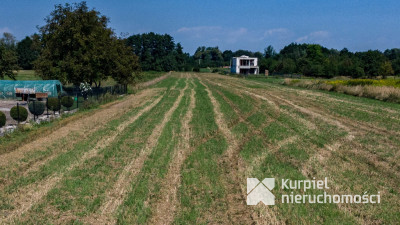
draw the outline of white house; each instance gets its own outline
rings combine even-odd
[[[242,74],[258,74],[259,72],[258,62],[258,58],[254,58],[247,56],[243,55],[239,57],[233,57],[232,60],[231,69],[231,73]]]

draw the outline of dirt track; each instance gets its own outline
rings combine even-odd
[[[393,104],[379,103],[373,104],[354,98],[337,97],[327,93],[295,89],[275,84],[211,74],[187,74],[173,73],[168,77],[164,77],[150,83],[136,94],[116,103],[106,105],[93,113],[68,123],[57,131],[2,155],[0,161],[0,198],[0,220],[5,223],[65,223],[76,221],[90,224],[139,223],[165,224],[178,223],[271,224],[300,223],[317,223],[336,220],[343,223],[390,223],[400,218],[396,213],[400,204],[399,187],[400,135],[400,107]],[[367,190],[371,192],[381,191],[382,207],[366,205],[342,204],[320,207],[316,205],[300,205],[288,206],[280,203],[273,207],[259,205],[254,207],[246,205],[246,177],[288,177],[307,179],[329,177],[331,189],[327,191],[331,194],[361,193]],[[204,119],[210,126],[205,128],[200,121],[203,112],[214,116]],[[291,218],[289,211],[301,211],[298,218]],[[389,211],[393,213],[392,217],[380,217]],[[274,194],[279,198],[283,191],[274,190]],[[368,187],[364,183],[375,184]]]

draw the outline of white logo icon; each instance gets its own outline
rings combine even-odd
[[[247,205],[257,205],[260,201],[264,203],[266,205],[275,205],[275,197],[271,192],[271,191],[275,186],[275,179],[273,178],[266,178],[261,182],[256,178],[247,178]]]

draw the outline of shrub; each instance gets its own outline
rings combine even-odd
[[[48,98],[48,108],[54,112],[60,110],[61,106],[58,98],[52,97],[53,98]]]
[[[10,112],[10,116],[15,120],[21,122],[26,121],[27,117],[28,117],[28,113],[27,109],[21,106],[15,106],[11,108]],[[18,113],[19,110],[19,115]]]
[[[36,116],[41,115],[44,113],[45,109],[45,104],[43,102],[37,101],[33,101],[35,102],[30,102],[28,106],[29,111],[34,115]]]
[[[68,96],[63,96],[61,99],[61,104],[65,107],[69,109],[69,108],[73,106],[74,101],[72,97]]]
[[[82,103],[81,108],[82,109],[84,110],[94,108],[98,106],[99,104],[100,103],[96,100],[91,98],[91,99],[86,100]]]
[[[3,127],[6,123],[6,117],[4,113],[0,111],[0,127]]]
[[[368,85],[372,85],[374,84],[374,80],[366,79],[352,79],[354,80],[349,80],[345,83],[347,83],[347,85],[352,86],[356,86],[360,85],[363,86]]]
[[[107,92],[107,93],[100,97],[99,100],[100,103],[106,103],[116,100],[118,97],[115,95],[113,95]]]

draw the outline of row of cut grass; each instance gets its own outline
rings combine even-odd
[[[53,202],[60,207],[67,207],[66,210],[71,211],[78,217],[89,216],[97,211],[105,199],[105,194],[111,189],[126,165],[137,157],[146,144],[146,140],[150,135],[157,124],[161,122],[163,115],[172,105],[178,95],[177,91],[172,90],[166,93],[163,99],[151,110],[144,114],[123,133],[119,139],[107,148],[100,152],[98,156],[91,159],[83,166],[74,170],[60,186],[52,191],[49,195],[46,204]],[[67,198],[70,202],[62,202]]]
[[[161,120],[163,115],[172,105],[177,96],[177,91],[169,91],[164,96],[162,100],[152,109],[144,114],[132,124],[128,126],[126,130],[113,141],[110,146],[101,150],[98,155],[86,161],[82,166],[71,171],[63,180],[58,187],[54,188],[48,195],[45,202],[35,207],[32,211],[32,216],[37,216],[39,211],[44,211],[51,215],[43,215],[38,217],[46,220],[47,222],[55,220],[59,215],[67,213],[73,214],[76,217],[81,218],[97,211],[104,200],[106,191],[110,189],[123,169],[130,161],[136,157],[145,144],[145,140],[149,136],[156,125]],[[50,213],[52,207],[48,207],[49,203],[57,209],[59,214]],[[127,114],[137,114],[135,110]],[[126,118],[122,118],[121,122]]]
[[[193,129],[193,137],[191,145],[195,148],[185,161],[182,170],[182,184],[179,190],[180,204],[180,210],[175,218],[175,223],[181,224],[206,223],[212,221],[218,221],[219,218],[209,209],[213,209],[217,212],[225,212],[227,207],[224,197],[226,191],[220,182],[221,178],[223,174],[218,164],[218,157],[227,149],[227,143],[217,132],[218,128],[214,118],[213,106],[203,85],[196,79],[195,83],[196,85],[196,105],[193,111],[193,118],[190,124]]]
[[[0,191],[5,195],[7,195],[15,192],[31,184],[43,181],[49,176],[61,173],[73,163],[80,159],[83,154],[93,148],[100,140],[114,132],[119,125],[130,117],[134,115],[141,109],[151,102],[148,102],[147,104],[141,107],[135,108],[129,112],[117,119],[111,121],[106,124],[103,128],[98,130],[93,133],[84,141],[80,142],[73,146],[73,148],[68,151],[64,152],[60,154],[56,157],[40,167],[37,171],[32,171],[26,174],[16,177],[12,177],[13,181],[3,189]]]
[[[377,109],[383,108],[382,109],[396,110],[400,110],[400,104],[395,104],[390,102],[386,102],[368,98],[362,98],[342,93],[326,91],[324,90],[312,90],[313,92],[325,94],[327,98],[334,98],[341,101],[348,101],[353,102],[358,104],[362,104],[369,108],[374,107]],[[298,90],[305,90],[301,87],[291,86],[282,86],[283,79],[281,82],[270,82],[270,79],[260,79],[251,81],[260,84],[259,88],[268,90],[272,88],[276,90],[277,89],[282,90],[282,87],[287,92],[297,93]],[[242,85],[248,87],[255,84],[246,82]]]
[[[166,124],[154,148],[146,161],[137,177],[131,181],[131,187],[126,199],[119,209],[118,220],[118,224],[143,224],[147,223],[153,212],[154,204],[159,197],[161,192],[166,191],[160,189],[162,181],[167,173],[174,149],[176,149],[180,140],[182,137],[180,134],[182,125],[181,120],[187,112],[190,99],[189,94],[191,90],[186,90],[177,108],[173,113],[170,120]],[[176,88],[184,88],[185,82],[182,82],[186,79],[180,79]]]
[[[392,206],[398,202],[398,194],[395,190],[396,182],[396,176],[375,167],[370,159],[355,153],[360,143],[359,139],[353,140],[354,144],[347,146],[347,141],[344,147],[339,148],[338,152],[333,152],[331,157],[324,163],[318,161],[311,157],[310,153],[315,154],[318,158],[318,152],[314,151],[310,152],[307,148],[304,148],[304,143],[312,149],[322,148],[336,140],[340,141],[347,133],[331,125],[325,124],[320,121],[314,121],[318,128],[318,132],[309,132],[305,133],[300,130],[295,129],[293,133],[298,134],[302,134],[299,142],[282,146],[277,153],[273,154],[269,153],[263,164],[258,169],[259,176],[264,177],[266,173],[271,174],[276,170],[277,174],[282,174],[289,173],[290,167],[298,175],[291,179],[310,179],[310,177],[305,177],[300,166],[304,163],[312,159],[311,172],[314,176],[322,178],[325,176],[329,177],[331,186],[335,187],[339,187],[339,193],[344,194],[361,194],[365,191],[373,194],[380,190],[389,190],[389,196],[382,197],[386,200],[379,205],[368,204],[354,205],[345,205],[356,212],[345,217],[343,222],[368,221],[372,222],[383,221],[387,223],[393,223],[399,216],[397,208]],[[297,209],[293,207],[279,206],[280,218],[286,220],[285,214],[294,213],[299,215],[294,221],[302,223],[318,222],[331,223],[339,216],[343,218],[343,212],[336,209],[337,205],[326,206],[330,204],[325,204],[319,209],[317,214],[320,219],[314,220],[309,220],[305,219],[307,214],[311,211],[307,206]],[[254,146],[244,150],[245,155],[249,161],[256,159],[254,155],[264,142],[259,137],[259,141],[255,140],[249,143]],[[370,140],[369,144],[363,143],[360,151],[366,151],[371,150],[380,145],[383,137],[379,137],[376,135],[369,135],[366,139],[377,136],[374,140]],[[275,126],[281,131],[272,130],[270,134],[278,137],[280,133],[287,136],[288,130],[283,127],[291,127],[287,124],[292,124],[289,119],[285,122],[281,120],[287,126]],[[291,113],[302,114],[288,107],[283,107]],[[353,120],[356,120],[349,115],[343,114],[342,117],[349,117]],[[362,213],[364,218],[358,216],[358,213]],[[282,163],[281,170],[277,161]],[[346,106],[343,110],[349,112]],[[326,107],[331,107],[328,103]],[[389,119],[386,123],[391,123]],[[303,118],[307,120],[312,118]],[[374,141],[375,145],[371,145]],[[273,166],[277,163],[277,167]],[[353,116],[360,116],[356,114]]]
[[[293,167],[293,171],[297,171],[297,175],[304,177],[300,172],[300,168],[301,162],[307,161],[310,155],[315,153],[306,148],[314,146],[322,147],[336,138],[343,136],[345,133],[338,132],[336,135],[326,138],[325,133],[333,129],[337,131],[335,127],[325,125],[324,123],[319,132],[308,130],[304,125],[285,114],[281,113],[278,118],[277,118],[264,129],[265,134],[268,138],[267,143],[263,140],[264,137],[255,134],[249,141],[247,141],[241,154],[249,163],[264,154],[268,153],[267,156],[272,154],[279,159],[283,158],[292,169]],[[336,215],[341,213],[334,204],[324,210],[317,206],[313,207],[314,206],[303,208],[302,206],[289,208],[284,207],[279,210],[283,215],[289,213],[293,216],[292,212],[295,213],[304,214],[310,211],[319,211],[318,216],[325,216],[324,220],[333,222]],[[301,141],[284,145],[280,148],[274,154],[263,151],[263,150],[268,148],[268,146],[273,146],[278,142],[297,134],[302,134],[300,138]],[[318,220],[311,219],[309,220],[304,220],[299,217],[292,220],[294,222],[300,219],[306,222],[318,222]],[[259,170],[265,161],[263,160],[260,165],[256,166],[255,171]],[[326,210],[333,211],[331,214],[326,214]],[[262,113],[256,117],[263,119]],[[258,178],[267,177],[264,173]],[[286,217],[281,218],[281,220],[288,221]],[[290,109],[284,107],[284,108],[290,112]],[[234,99],[233,101],[236,105],[237,104]],[[303,115],[299,115],[297,116],[304,117]],[[285,173],[279,175],[287,175]],[[267,113],[271,115],[273,113]]]

